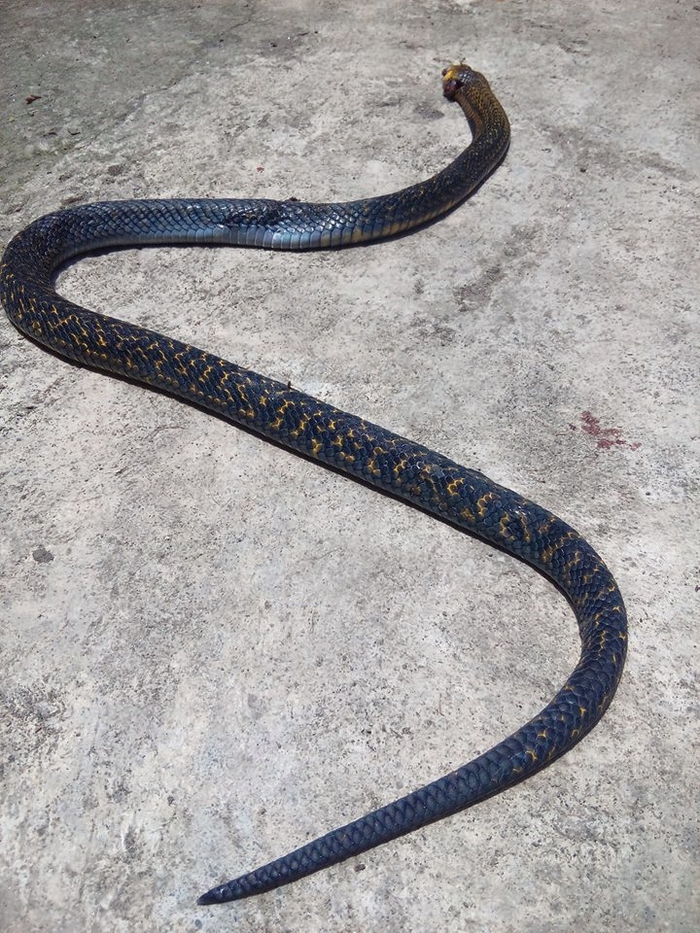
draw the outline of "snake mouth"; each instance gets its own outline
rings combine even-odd
[[[445,98],[451,101],[454,101],[457,92],[462,86],[461,82],[455,80],[443,81],[443,93]]]

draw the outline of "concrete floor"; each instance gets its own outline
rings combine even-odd
[[[117,197],[227,195],[343,199],[386,192],[441,169],[468,139],[463,116],[440,96],[440,69],[461,56],[487,74],[513,120],[513,143],[506,162],[470,202],[427,231],[369,248],[305,255],[197,249],[125,251],[83,260],[61,278],[65,295],[204,346],[421,441],[537,500],[581,529],[616,574],[630,611],[630,655],[621,690],[603,723],[566,758],[524,785],[469,811],[277,892],[222,908],[197,908],[197,894],[460,765],[520,724],[554,694],[578,655],[575,623],[561,595],[528,568],[418,513],[163,396],[71,366],[41,351],[0,321],[1,651],[0,928],[5,933],[101,931],[504,931],[694,931],[699,928],[698,627],[700,584],[698,389],[700,9],[690,2],[483,2],[382,0],[363,6],[339,2],[5,1],[0,4],[3,41],[0,243],[41,213],[70,203]]]

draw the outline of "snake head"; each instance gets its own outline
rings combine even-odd
[[[484,81],[483,76],[463,63],[450,65],[442,71],[443,83],[443,94],[449,100],[454,100],[456,95],[459,90],[467,85],[476,85]]]

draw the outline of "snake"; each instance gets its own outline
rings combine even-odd
[[[576,617],[581,645],[579,661],[552,700],[535,716],[489,750],[447,774],[242,876],[216,885],[199,898],[199,905],[217,904],[267,892],[461,811],[525,780],[565,754],[597,724],[609,706],[622,675],[628,643],[625,605],[613,576],[593,547],[569,525],[545,508],[437,452],[304,393],[173,338],[81,307],[57,294],[55,281],[66,262],[96,249],[164,244],[223,244],[285,250],[323,249],[384,239],[428,224],[463,203],[503,161],[511,141],[508,117],[485,77],[461,62],[442,71],[444,97],[459,104],[472,131],[469,145],[445,168],[427,180],[391,194],[340,203],[312,203],[291,199],[130,199],[70,206],[36,219],[9,242],[0,264],[0,298],[13,325],[35,342],[76,363],[141,383],[193,403],[284,447],[415,506],[529,564],[547,577],[566,597]]]

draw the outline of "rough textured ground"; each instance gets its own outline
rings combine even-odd
[[[197,894],[462,763],[533,714],[566,676],[577,655],[575,624],[561,596],[529,569],[419,514],[163,396],[68,365],[33,346],[0,321],[1,651],[0,928],[6,933],[197,930],[300,931],[694,931],[700,926],[698,808],[698,367],[698,133],[700,8],[689,2],[372,2],[112,2],[3,0],[0,142],[1,243],[38,214],[73,202],[114,197],[224,194],[337,199],[385,192],[440,169],[468,139],[463,116],[440,97],[439,69],[461,56],[487,74],[513,120],[513,144],[505,164],[472,201],[429,230],[371,248],[298,256],[231,250],[125,251],[76,263],[61,279],[64,292],[90,307],[108,310],[205,346],[420,440],[538,500],[582,530],[610,563],[629,605],[630,661],[618,697],[601,726],[568,756],[537,778],[483,805],[281,891],[222,909],[196,907]]]

